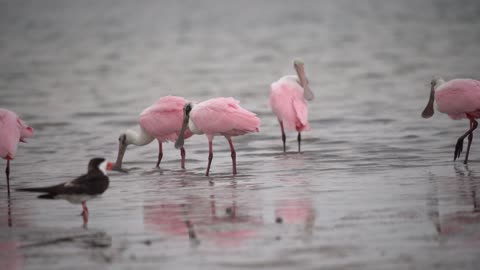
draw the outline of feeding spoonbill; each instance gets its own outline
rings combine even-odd
[[[231,137],[259,131],[260,120],[255,114],[241,107],[238,100],[230,97],[226,98],[221,97],[207,100],[197,104],[187,103],[184,108],[184,115],[182,128],[175,145],[176,149],[183,147],[185,135],[188,129],[195,134],[205,134],[208,139],[209,147],[208,165],[206,172],[206,176],[208,176],[213,156],[212,142],[214,136],[224,136],[229,142],[231,152],[233,175],[237,174],[236,165],[236,152],[233,145]]]
[[[84,226],[88,221],[88,209],[86,205],[86,201],[95,197],[105,192],[109,185],[109,177],[106,175],[107,171],[111,169],[112,163],[106,162],[104,158],[94,158],[89,161],[87,173],[78,177],[74,180],[51,186],[46,187],[26,188],[17,189],[18,191],[35,192],[44,193],[46,194],[39,195],[38,198],[45,199],[64,199],[73,204],[77,204],[81,203],[83,210],[81,214],[83,216]]]
[[[270,106],[272,110],[277,117],[281,128],[283,145],[283,151],[286,152],[286,140],[285,129],[299,132],[298,133],[297,139],[298,143],[298,150],[300,153],[301,137],[301,132],[310,129],[310,126],[308,122],[308,108],[307,101],[313,100],[314,96],[309,86],[309,82],[306,76],[303,61],[299,60],[295,60],[294,65],[297,75],[284,76],[277,81],[271,84],[270,102]]]
[[[25,139],[32,137],[34,132],[33,128],[30,127],[13,112],[6,109],[0,108],[0,156],[7,161],[6,170],[5,170],[7,182],[7,191],[10,196],[9,176],[10,178],[10,160],[14,159],[16,155],[17,147],[18,142],[26,142]]]
[[[128,145],[131,144],[139,146],[147,145],[155,139],[158,139],[159,147],[158,159],[155,167],[159,167],[163,154],[162,143],[176,140],[180,132],[182,126],[183,112],[184,106],[188,101],[181,97],[175,96],[167,96],[161,98],[154,104],[144,110],[139,116],[138,123],[140,127],[140,131],[128,130],[123,133],[119,136],[119,148],[116,162],[112,169],[122,171],[122,163],[125,152]],[[181,168],[185,169],[185,150],[182,145],[181,150]],[[187,129],[184,134],[185,138],[191,137],[192,133]]]
[[[475,119],[480,118],[480,81],[469,79],[454,79],[447,82],[440,78],[436,78],[431,81],[431,87],[429,100],[425,108],[422,113],[422,118],[430,118],[434,113],[434,102],[440,112],[448,114],[451,118],[455,120],[467,118],[470,122],[470,129],[458,138],[455,148],[454,155],[454,160],[456,160],[460,155],[463,149],[463,141],[468,135],[468,144],[464,164],[467,164],[471,145],[473,137],[473,131],[477,128],[478,123]]]

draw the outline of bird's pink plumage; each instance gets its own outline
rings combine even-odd
[[[8,110],[0,108],[0,157],[7,159],[14,159],[16,154],[17,149],[17,145],[20,140],[21,135],[20,134],[21,129],[18,122],[17,123],[18,116],[14,113]]]
[[[297,82],[289,78],[283,78],[271,84],[270,106],[277,117],[283,124],[286,129],[299,132],[302,131],[309,130],[310,126],[308,122],[308,107],[307,102],[304,97],[304,90]]]
[[[260,121],[258,117],[253,113],[239,106],[239,101],[230,97],[228,98],[215,98],[200,103],[194,106],[190,115],[190,116],[196,127],[206,134],[211,136],[216,135],[233,136],[242,135],[251,132],[255,132],[259,131]]]
[[[141,127],[145,129],[150,135],[163,142],[168,141],[176,141],[182,126],[183,114],[183,107],[188,101],[181,97],[173,96],[167,96],[161,98],[154,104],[144,110],[140,115],[138,121]],[[188,129],[185,133],[185,138],[191,137],[192,133]]]
[[[480,118],[480,81],[469,79],[454,79],[443,84],[435,91],[435,99],[439,111],[448,114],[452,119],[473,118]]]

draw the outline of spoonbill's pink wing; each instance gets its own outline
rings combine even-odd
[[[14,159],[16,154],[17,149],[17,145],[20,139],[20,131],[18,127],[16,114],[10,111],[4,109],[0,109],[0,157],[7,159]]]
[[[283,78],[271,84],[270,107],[279,120],[283,122],[284,127],[288,130],[295,130],[299,131],[308,130],[310,127],[308,121],[308,106],[303,94],[303,88],[294,80],[287,78]]]
[[[176,141],[182,126],[183,116],[183,107],[188,101],[180,97],[172,96],[168,96],[160,99],[154,104],[146,109],[140,114],[139,123],[146,131],[154,137],[162,141]],[[193,135],[188,129],[185,134],[185,139]]]
[[[295,126],[297,131],[302,131],[311,129],[310,128],[310,126],[308,122],[308,107],[307,102],[303,99],[294,99],[293,98],[292,103],[295,113],[296,119]]]
[[[194,107],[191,113],[191,117],[196,127],[206,134],[234,136],[241,135],[246,133],[259,131],[260,119],[253,113],[239,106],[239,101],[231,98],[217,98],[208,100],[198,104]]]
[[[480,81],[469,79],[456,79],[449,81],[439,87],[436,91],[435,98],[439,111],[448,114],[451,118],[456,119],[466,118],[467,114],[472,117],[476,118],[480,118]]]

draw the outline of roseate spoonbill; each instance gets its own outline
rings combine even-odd
[[[183,126],[175,144],[176,149],[183,147],[185,134],[188,128],[195,134],[205,134],[208,139],[209,147],[208,165],[206,172],[206,176],[208,176],[213,155],[212,145],[213,137],[220,135],[225,137],[228,141],[230,146],[233,171],[234,176],[237,173],[236,168],[236,154],[231,137],[259,131],[260,120],[255,114],[239,106],[239,101],[231,97],[227,98],[221,98],[210,99],[197,104],[187,103],[184,107]]]
[[[478,123],[475,119],[480,118],[480,81],[469,79],[454,79],[446,82],[441,78],[436,78],[431,81],[431,88],[429,100],[425,108],[422,113],[422,118],[430,118],[434,113],[434,101],[437,108],[440,112],[448,114],[452,119],[456,120],[466,118],[470,120],[470,126],[469,130],[459,137],[456,144],[454,154],[454,160],[456,160],[460,155],[463,149],[463,141],[468,135],[468,144],[464,164],[467,164],[471,145],[473,137],[473,131],[477,128]]]
[[[314,96],[309,86],[309,82],[306,76],[303,61],[299,60],[294,60],[294,67],[297,73],[297,76],[293,75],[284,76],[277,81],[271,84],[270,102],[270,106],[273,112],[277,117],[281,128],[283,145],[283,151],[286,152],[286,137],[284,128],[288,130],[297,131],[298,135],[297,139],[298,143],[298,152],[300,152],[301,138],[301,132],[310,129],[310,126],[308,122],[308,114],[307,101],[313,100]]]
[[[0,108],[0,155],[3,159],[7,160],[6,170],[5,170],[7,182],[7,191],[10,196],[9,176],[10,178],[10,160],[14,159],[16,154],[18,142],[26,142],[25,139],[32,137],[34,132],[33,128],[30,127],[13,112],[6,109]]]
[[[116,162],[112,169],[122,171],[122,162],[126,149],[129,144],[140,146],[146,145],[155,139],[157,139],[159,144],[159,152],[156,167],[159,167],[161,161],[163,156],[162,143],[176,140],[180,132],[182,126],[183,108],[187,102],[184,98],[176,96],[167,96],[161,98],[154,104],[144,110],[139,116],[138,123],[140,127],[140,133],[133,130],[127,130],[119,136],[119,148]],[[182,145],[181,150],[181,168],[185,169],[185,150]],[[185,132],[185,138],[190,138],[193,134],[187,129]]]
[[[109,185],[109,178],[106,174],[106,170],[111,170],[112,163],[106,162],[104,158],[94,158],[89,161],[87,174],[82,175],[73,180],[56,185],[46,187],[26,188],[17,189],[17,191],[36,192],[44,193],[46,194],[39,195],[38,198],[45,199],[64,199],[73,204],[77,204],[81,203],[83,210],[81,214],[83,216],[84,226],[88,221],[88,209],[86,205],[86,201],[104,193]]]

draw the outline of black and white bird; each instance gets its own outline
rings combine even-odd
[[[86,205],[86,201],[104,193],[109,185],[109,179],[105,172],[113,165],[111,162],[105,162],[105,158],[94,158],[89,161],[87,173],[73,180],[56,185],[46,187],[26,188],[17,189],[17,191],[36,192],[44,193],[46,194],[39,195],[38,198],[45,199],[64,199],[74,204],[82,204],[83,210],[81,214],[83,216],[84,226],[88,221],[88,209]]]

